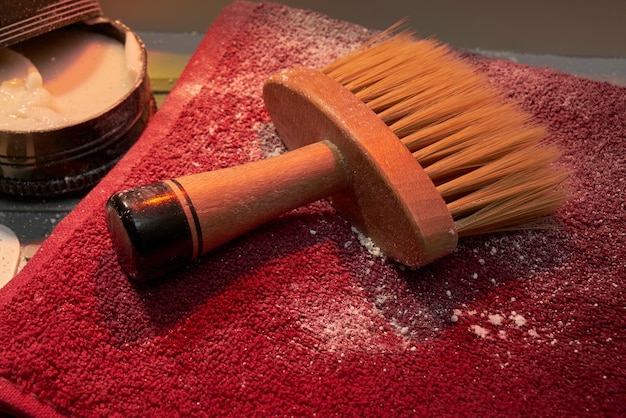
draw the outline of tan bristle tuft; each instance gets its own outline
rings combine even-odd
[[[546,130],[532,123],[531,118],[501,96],[475,69],[445,46],[431,40],[415,40],[411,34],[401,33],[357,51],[336,61],[321,71],[341,83],[375,112],[410,150],[438,189],[455,221],[460,236],[526,228],[539,218],[554,212],[565,199],[565,193],[558,188],[567,176],[553,167],[559,154],[555,146],[545,144]]]

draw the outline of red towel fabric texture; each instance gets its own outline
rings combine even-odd
[[[21,273],[0,291],[0,410],[26,416],[382,416],[617,416],[626,413],[626,207],[626,88],[555,72],[471,55],[469,59],[511,98],[551,129],[551,139],[563,149],[559,164],[571,171],[569,200],[556,215],[557,229],[496,234],[462,240],[454,253],[421,269],[409,269],[386,259],[323,201],[294,210],[162,278],[146,283],[131,282],[119,267],[104,222],[104,203],[113,192],[158,180],[263,159],[283,150],[260,97],[263,82],[278,70],[297,65],[321,68],[374,35],[373,31],[315,13],[273,4],[239,2],[229,5],[211,27],[176,86],[134,148],[56,229]]]

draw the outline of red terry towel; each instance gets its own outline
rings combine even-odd
[[[135,147],[56,229],[21,274],[0,291],[0,408],[13,413],[42,416],[249,416],[253,415],[428,416],[615,416],[625,413],[626,393],[626,215],[626,88],[502,61],[472,57],[479,69],[549,128],[564,152],[559,163],[572,171],[570,201],[556,214],[560,229],[491,235],[463,240],[455,253],[419,270],[406,269],[376,254],[326,202],[318,202],[289,213],[212,252],[178,272],[149,283],[131,283],[120,270],[106,230],[103,210],[106,199],[117,190],[180,175],[238,164],[267,157],[282,147],[262,103],[261,85],[274,71],[300,64],[318,68],[353,49],[374,32],[312,12],[272,4],[233,3],[214,23],[170,96]]]

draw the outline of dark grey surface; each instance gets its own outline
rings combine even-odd
[[[78,203],[81,199],[83,195],[60,198],[48,198],[44,199],[13,197],[4,195],[0,195],[0,223],[8,227],[13,230],[19,239],[22,245],[35,244],[41,243],[52,231],[61,219],[65,217]]]

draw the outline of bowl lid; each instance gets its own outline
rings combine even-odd
[[[17,2],[2,1],[0,7],[0,47],[5,47],[73,23],[86,20],[95,17],[102,16],[102,11],[97,0],[22,0]]]

